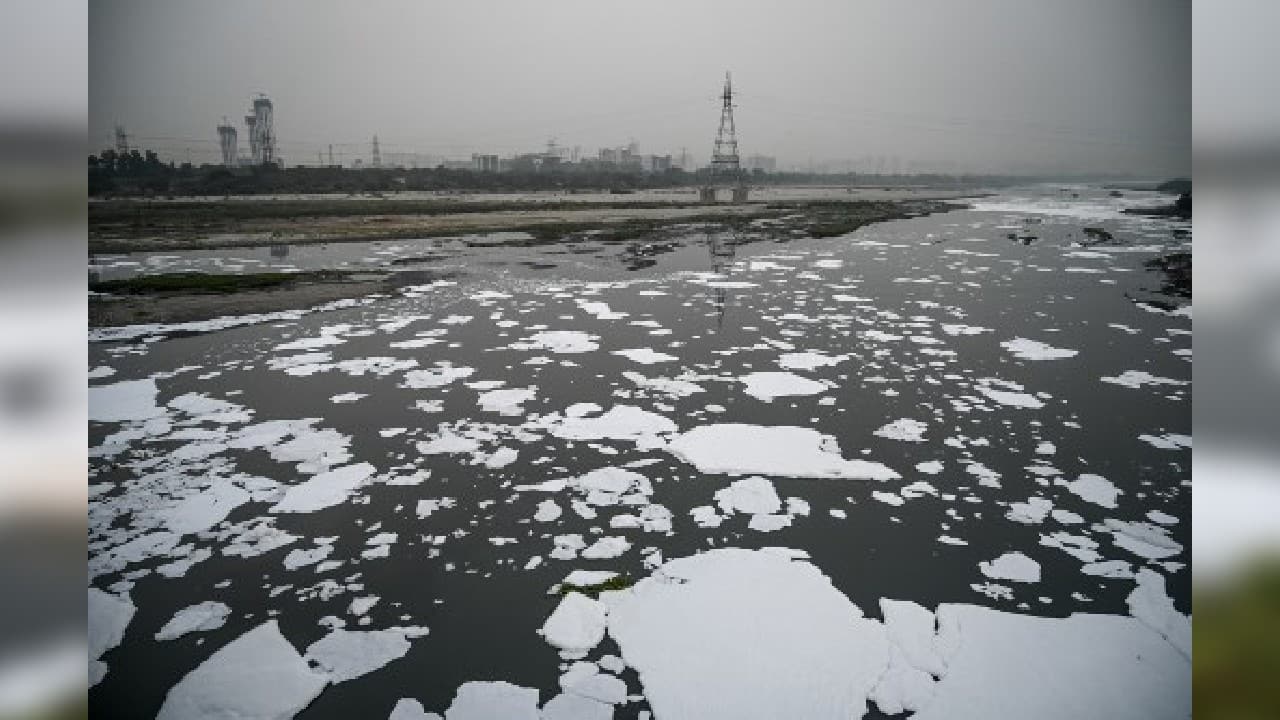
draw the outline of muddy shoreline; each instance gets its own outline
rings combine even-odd
[[[691,223],[700,223],[714,231],[734,231],[738,243],[783,242],[800,237],[829,237],[851,232],[864,225],[959,209],[966,205],[942,201],[904,200],[839,202],[761,203],[676,209],[575,211],[567,221],[565,211],[549,213],[532,224],[528,213],[474,213],[425,219],[417,215],[389,218],[376,232],[341,234],[368,220],[367,216],[330,219],[320,236],[302,235],[265,240],[256,235],[186,239],[174,237],[94,242],[91,232],[90,251],[107,252],[102,245],[123,250],[202,250],[253,246],[429,237],[443,232],[457,216],[474,221],[469,233],[522,231],[529,237],[468,238],[457,248],[417,260],[395,270],[317,273],[269,288],[261,287],[258,275],[242,274],[243,283],[220,281],[216,290],[200,287],[199,274],[150,276],[151,282],[121,289],[102,284],[90,285],[89,327],[110,327],[143,323],[174,323],[205,320],[217,317],[302,309],[333,301],[395,292],[399,287],[493,271],[486,256],[492,248],[527,250],[531,257],[524,264],[540,269],[553,269],[567,255],[594,255],[601,264],[632,271],[653,264],[631,255],[668,252],[701,240],[687,231]],[[439,263],[465,267],[461,272],[435,269]]]
[[[351,278],[340,280],[318,280],[270,290],[246,290],[230,294],[194,293],[171,293],[147,295],[90,296],[88,312],[89,327],[110,327],[144,323],[178,323],[203,320],[230,315],[242,315],[304,309],[327,302],[394,291],[397,285],[390,276],[378,278]]]
[[[422,238],[499,232],[564,233],[629,223],[693,222],[774,217],[801,210],[814,203],[859,206],[869,204],[955,200],[981,195],[976,192],[901,190],[837,194],[830,192],[762,193],[751,202],[735,205],[697,202],[693,196],[642,197],[626,200],[573,201],[515,195],[505,200],[375,200],[346,198],[261,200],[240,199],[170,202],[104,201],[89,204],[89,250],[92,254],[227,248],[269,244],[287,245]]]

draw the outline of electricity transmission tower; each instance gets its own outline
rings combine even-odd
[[[725,84],[722,94],[722,107],[719,126],[713,150],[708,184],[701,189],[700,198],[704,201],[714,202],[716,198],[716,189],[718,185],[728,185],[732,187],[732,201],[737,202],[745,201],[747,197],[747,190],[741,171],[735,121],[733,115],[733,93],[730,73],[726,72]]]

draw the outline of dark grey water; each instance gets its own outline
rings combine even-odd
[[[1180,612],[1189,612],[1190,449],[1162,448],[1138,436],[1191,435],[1191,321],[1181,299],[1158,294],[1165,278],[1145,261],[1191,247],[1187,224],[1118,215],[1122,203],[1095,189],[1036,188],[983,202],[977,209],[875,225],[845,237],[736,245],[727,236],[698,236],[635,272],[591,262],[492,275],[293,319],[207,333],[91,345],[89,366],[115,369],[92,387],[155,377],[157,411],[129,421],[90,423],[91,465],[91,585],[127,594],[138,609],[120,646],[103,656],[111,669],[89,695],[94,717],[152,717],[173,685],[211,653],[273,615],[299,650],[325,635],[327,615],[363,631],[410,624],[431,628],[404,657],[360,678],[328,687],[299,718],[385,717],[399,697],[414,697],[441,713],[463,681],[498,678],[554,695],[562,659],[536,632],[559,600],[547,591],[574,569],[612,570],[643,578],[653,551],[670,560],[716,546],[802,548],[840,591],[873,618],[880,598],[969,603],[1049,617],[1088,612],[1125,614],[1133,580],[1084,574],[1085,554],[1160,571]],[[674,422],[679,431],[721,423],[809,427],[834,438],[844,458],[879,462],[902,475],[898,480],[769,477],[780,499],[792,498],[789,526],[770,532],[752,530],[741,512],[705,529],[690,514],[736,478],[702,471],[659,447],[622,439],[566,439],[551,433],[574,403],[634,407]],[[597,505],[594,519],[574,511],[575,492],[518,492],[514,486],[574,477],[602,467],[629,467],[653,484],[648,502],[671,512],[671,533],[612,528],[608,518],[632,509]],[[315,513],[269,513],[284,491],[309,479],[314,470],[365,462],[376,469],[372,480]],[[217,478],[254,495],[205,531],[175,532],[174,501],[204,491]],[[163,642],[152,637],[177,610],[210,599],[232,608],[224,627]],[[245,428],[264,421],[316,418],[291,455],[277,444],[245,449]],[[740,379],[754,372],[785,372],[827,385],[819,392],[760,400]],[[554,560],[555,536],[625,537],[631,547],[612,558]],[[978,565],[1013,550],[1039,562],[1041,581],[1024,583],[987,578]],[[388,247],[292,248],[287,260],[298,268],[329,267],[336,257],[389,258]],[[262,521],[296,539],[250,558],[222,552],[247,529]],[[1155,557],[1125,548],[1109,520],[1155,528],[1168,552]],[[283,557],[329,536],[338,567],[285,569]],[[525,345],[543,330],[583,333],[595,348],[570,353]],[[1120,491],[1112,508],[1069,490],[1082,473],[1103,476]],[[439,387],[408,387],[413,370],[472,367],[472,374]],[[1020,357],[1000,344],[1021,337],[1076,354],[1042,361]],[[480,403],[484,392],[531,387],[532,395],[506,415]],[[190,392],[234,404],[229,416],[168,406]],[[1010,518],[1011,506],[1035,496],[1064,512],[1025,522]],[[884,438],[875,431],[902,418],[924,423],[923,442]],[[779,357],[800,351],[842,357],[835,365],[784,369]],[[189,270],[256,254],[238,250],[189,256],[180,266]],[[474,440],[464,451],[429,454],[420,445],[444,434]],[[203,549],[212,554],[177,578],[154,569]],[[146,535],[160,547],[116,562],[110,549]],[[637,384],[636,379],[682,379],[699,390],[684,396]],[[361,557],[371,536],[395,532],[388,557]],[[646,348],[675,358],[646,365],[613,351]],[[564,511],[554,522],[533,521],[539,503],[552,497]],[[348,609],[354,597],[378,596],[365,624]],[[1107,228],[1115,241],[1084,248],[1086,225]],[[518,454],[502,468],[485,465],[500,447]],[[430,476],[411,486],[383,482],[421,470]],[[449,499],[424,518],[415,511],[423,500]],[[345,454],[305,467],[296,464],[323,451]],[[1065,536],[1081,550],[1074,555],[1051,545]],[[633,694],[643,691],[633,670],[622,674]],[[644,705],[620,705],[618,717],[634,717]],[[1126,370],[1184,384],[1150,384]],[[936,474],[916,466],[937,461]]]

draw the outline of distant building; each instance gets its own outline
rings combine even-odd
[[[511,172],[526,173],[536,172],[541,164],[543,156],[541,153],[524,153],[511,158],[509,168]]]
[[[469,160],[443,160],[440,164],[438,168],[452,170],[469,170],[473,168],[473,161]]]
[[[634,141],[626,147],[619,150],[619,158],[618,163],[621,169],[635,171],[643,171],[643,159],[638,150],[638,146]]]
[[[663,173],[669,171],[673,165],[671,155],[660,156],[656,155],[648,155],[643,157],[642,168],[645,172],[656,173]]]
[[[472,154],[472,169],[478,172],[499,172],[501,168],[498,155],[478,154]]]
[[[249,130],[250,152],[253,164],[258,165],[273,164],[281,160],[276,155],[276,145],[277,139],[274,132],[273,111],[273,103],[264,95],[260,94],[252,101],[252,114],[245,115],[245,122]]]
[[[224,117],[222,122],[217,128],[219,138],[222,162],[225,167],[232,167],[238,164],[237,130]]]
[[[776,172],[777,164],[776,158],[771,156],[757,155],[752,155],[745,158],[742,164],[743,169],[750,171],[759,170],[763,172],[772,173]]]

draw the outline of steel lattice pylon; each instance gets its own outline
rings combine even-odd
[[[722,96],[723,101],[719,127],[716,138],[713,153],[711,166],[713,174],[721,176],[728,176],[736,178],[740,172],[740,164],[735,123],[733,115],[733,94],[730,74],[726,71],[726,78]]]
[[[712,155],[709,184],[702,189],[701,196],[703,201],[715,201],[715,189],[717,185],[729,185],[733,187],[732,200],[736,202],[746,201],[747,191],[741,171],[735,121],[733,115],[733,92],[730,72],[726,72],[725,84],[722,95],[722,108],[719,126]]]

